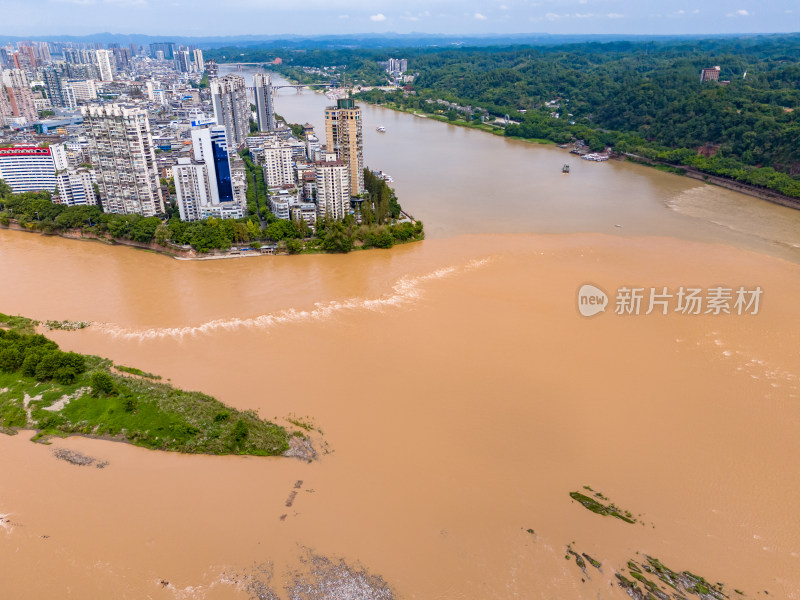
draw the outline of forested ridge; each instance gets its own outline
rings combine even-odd
[[[364,100],[447,116],[452,121],[480,122],[480,111],[459,110],[428,101],[445,100],[461,107],[484,108],[493,116],[509,116],[513,122],[504,128],[507,136],[543,139],[563,143],[582,138],[594,151],[609,145],[621,152],[629,152],[688,166],[800,197],[800,121],[800,34],[636,42],[583,43],[553,46],[382,50],[314,50],[284,53],[281,70],[288,73],[301,65],[316,67],[347,65],[348,77],[374,83],[375,71],[371,62],[401,56],[409,60],[409,72],[417,75],[412,84],[394,92],[374,90],[360,94]],[[720,65],[720,82],[700,82],[701,69]]]
[[[722,40],[668,44],[646,43],[585,44],[551,49],[516,49],[494,52],[464,49],[420,57],[413,67],[421,73],[414,88],[452,94],[454,98],[474,102],[498,112],[538,109],[547,101],[564,98],[563,112],[572,114],[571,120],[623,132],[633,132],[666,146],[688,148],[712,144],[749,165],[771,166],[779,170],[800,172],[800,160],[797,145],[800,140],[800,123],[793,110],[800,107],[800,35],[742,40]],[[720,65],[720,79],[731,83],[700,82],[700,69]]]

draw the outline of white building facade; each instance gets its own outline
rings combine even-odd
[[[255,73],[253,77],[254,95],[258,127],[260,132],[274,131],[277,127],[274,113],[273,100],[273,90],[270,76],[265,73]]]
[[[17,146],[6,148],[0,148],[0,179],[4,180],[11,188],[14,193],[43,191],[54,192],[56,188],[55,167],[50,149],[36,146]]]
[[[165,212],[156,163],[154,147],[147,113],[144,109],[126,107],[116,104],[82,107],[82,113],[89,144],[91,161],[96,170],[103,211],[116,214],[138,214],[148,217]]]
[[[206,164],[189,158],[179,158],[177,164],[172,167],[180,218],[183,221],[194,221],[203,219],[201,209],[212,204],[211,199],[212,194]]]
[[[100,75],[100,79],[105,82],[113,81],[114,70],[112,66],[115,61],[111,50],[98,49],[94,51],[95,53],[95,64],[97,65]]]
[[[348,165],[342,161],[336,160],[335,154],[326,154],[323,161],[317,162],[315,166],[317,213],[318,218],[341,220],[350,212],[350,186]]]
[[[89,205],[95,205],[98,203],[95,191],[96,177],[94,171],[86,168],[80,168],[75,170],[70,170],[60,171],[56,173],[56,178],[58,201],[61,204],[70,206]]]
[[[276,144],[275,145],[263,147],[263,168],[264,180],[268,188],[291,186],[295,183],[292,148],[286,145]]]

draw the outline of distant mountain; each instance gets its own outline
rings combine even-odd
[[[0,34],[0,44],[25,40],[58,42],[118,44],[123,45],[134,43],[144,46],[158,42],[172,42],[183,45],[192,45],[202,48],[241,47],[281,48],[290,49],[313,48],[337,49],[342,48],[361,48],[455,46],[461,45],[474,46],[490,46],[528,44],[533,45],[546,45],[591,42],[668,40],[720,37],[734,37],[730,35],[711,36],[707,35],[613,35],[556,35],[544,33],[516,34],[454,35],[415,33],[402,34],[394,33],[379,34],[373,33],[341,35],[326,35],[306,36],[290,34],[198,37],[177,36],[156,36],[140,34],[115,34],[106,32],[82,36],[61,35],[39,36],[7,36]]]

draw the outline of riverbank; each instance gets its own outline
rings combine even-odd
[[[627,153],[622,155],[632,162],[656,168],[663,167],[661,170],[675,174],[685,176],[774,203],[789,208],[800,210],[800,199],[785,195],[774,191],[703,172],[695,168],[651,159],[637,155]]]
[[[0,229],[4,229],[48,236],[56,236],[71,240],[99,242],[108,245],[121,245],[156,253],[173,258],[197,260],[202,259],[194,249],[177,246],[164,246],[151,242],[139,242],[122,238],[113,238],[107,233],[101,234],[77,228],[62,231],[46,232],[22,225],[15,219],[9,219],[7,223],[0,223]]]
[[[22,317],[10,317],[0,314],[0,432],[12,434],[22,430],[36,430],[35,441],[54,435],[61,437],[74,435],[125,442],[151,449],[196,454],[237,454],[269,456],[282,454],[290,449],[289,433],[279,425],[260,419],[255,411],[240,411],[225,405],[208,395],[182,390],[158,381],[160,377],[130,367],[116,366],[109,359],[59,350],[58,345],[43,336],[30,333],[36,323]]]
[[[20,225],[17,220],[9,220],[8,224],[0,224],[0,229],[4,229],[48,236],[56,236],[72,240],[97,242],[109,245],[119,245],[158,254],[181,261],[203,261],[242,258],[251,258],[267,255],[320,254],[337,253],[337,250],[327,250],[321,247],[319,238],[309,238],[299,241],[303,247],[295,250],[288,244],[282,246],[278,244],[265,244],[257,248],[242,245],[226,250],[215,250],[203,254],[193,249],[175,245],[164,246],[153,242],[139,242],[122,238],[114,238],[107,234],[99,234],[81,229],[72,229],[64,231],[46,232]],[[404,240],[402,235],[392,237],[392,243],[386,246],[365,244],[363,240],[355,240],[348,251],[363,250],[375,248],[387,248],[397,245],[416,242],[424,239],[421,223],[403,211],[408,223],[414,226],[414,233]],[[420,227],[416,228],[418,222]]]

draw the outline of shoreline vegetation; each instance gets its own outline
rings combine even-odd
[[[147,217],[104,213],[99,206],[65,206],[53,203],[49,192],[12,193],[10,187],[0,179],[0,228],[60,236],[69,239],[93,240],[108,244],[118,244],[146,250],[183,260],[202,260],[278,254],[346,253],[355,250],[374,248],[390,248],[394,245],[424,240],[424,225],[402,211],[393,189],[365,168],[366,195],[359,212],[360,222],[351,214],[342,221],[320,219],[314,231],[303,221],[279,220],[269,210],[262,172],[243,150],[243,156],[250,178],[255,178],[256,186],[249,186],[247,192],[248,216],[241,219],[208,219],[192,222],[179,221],[175,204],[170,203],[165,216]]]
[[[125,442],[150,449],[195,454],[276,456],[289,452],[293,437],[306,437],[301,431],[290,433],[283,427],[260,418],[255,411],[238,411],[203,393],[182,390],[158,381],[161,377],[134,368],[114,364],[108,358],[61,351],[57,344],[43,335],[34,333],[37,322],[23,317],[0,314],[0,432],[13,435],[21,430],[35,430],[34,442],[53,436],[62,437],[74,435]]]

